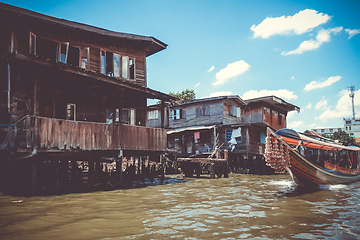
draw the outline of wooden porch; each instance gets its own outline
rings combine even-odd
[[[14,138],[18,148],[33,149],[40,151],[52,151],[50,152],[80,150],[86,151],[103,150],[125,150],[162,152],[166,150],[166,142],[167,136],[166,129],[127,125],[123,124],[110,124],[79,121],[75,121],[35,116],[26,116],[15,124]]]

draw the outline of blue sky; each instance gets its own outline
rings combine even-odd
[[[284,1],[280,0],[264,1],[194,1],[149,1],[121,1],[18,1],[3,1],[3,2],[52,16],[96,26],[115,31],[155,37],[169,45],[167,49],[147,58],[148,87],[167,93],[180,91],[187,88],[195,90],[197,98],[219,95],[235,94],[245,99],[268,95],[276,95],[301,108],[301,113],[293,112],[288,115],[288,126],[300,131],[317,127],[343,127],[343,119],[352,117],[351,102],[347,86],[355,85],[355,107],[358,111],[356,117],[360,116],[360,1],[330,1]]]

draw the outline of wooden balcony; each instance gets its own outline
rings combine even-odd
[[[20,148],[36,148],[39,150],[51,150],[55,151],[60,150],[81,150],[85,151],[102,150],[121,150],[150,151],[166,151],[166,146],[167,136],[166,129],[116,124],[110,124],[89,122],[71,121],[59,119],[30,116],[28,116],[16,124],[15,138]]]

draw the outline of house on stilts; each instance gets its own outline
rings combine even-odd
[[[112,31],[88,25],[49,16],[6,4],[0,2],[0,162],[0,183],[2,188],[21,189],[35,195],[44,188],[63,187],[73,184],[77,175],[79,161],[85,161],[88,169],[87,180],[88,184],[93,185],[105,167],[101,164],[107,161],[116,162],[117,179],[121,181],[122,157],[136,157],[140,159],[151,159],[157,162],[166,150],[167,134],[163,122],[156,128],[147,126],[147,99],[157,99],[162,101],[173,102],[176,98],[147,87],[146,58],[164,49],[168,46],[156,38]]]
[[[195,158],[202,157],[206,158],[211,155],[216,147],[220,148],[221,152],[228,150],[227,156],[229,167],[231,172],[244,172],[260,174],[268,174],[273,173],[273,170],[265,165],[264,156],[266,131],[267,127],[276,129],[287,128],[286,119],[288,111],[301,110],[296,106],[291,104],[276,96],[269,96],[245,100],[236,95],[231,95],[198,99],[183,103],[177,103],[167,106],[168,111],[165,116],[169,116],[168,125],[168,149],[170,153],[175,153],[176,157],[182,158],[195,157]],[[161,117],[160,105],[148,106],[149,113],[148,122],[154,127],[159,126]]]

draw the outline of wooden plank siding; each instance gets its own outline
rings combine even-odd
[[[136,126],[113,124],[74,121],[62,120],[58,119],[29,116],[25,118],[26,130],[26,137],[25,139],[27,148],[36,148],[39,150],[49,150],[53,151],[62,150],[83,150],[87,151],[102,150],[121,150],[158,151],[165,151],[167,137],[165,129]]]

